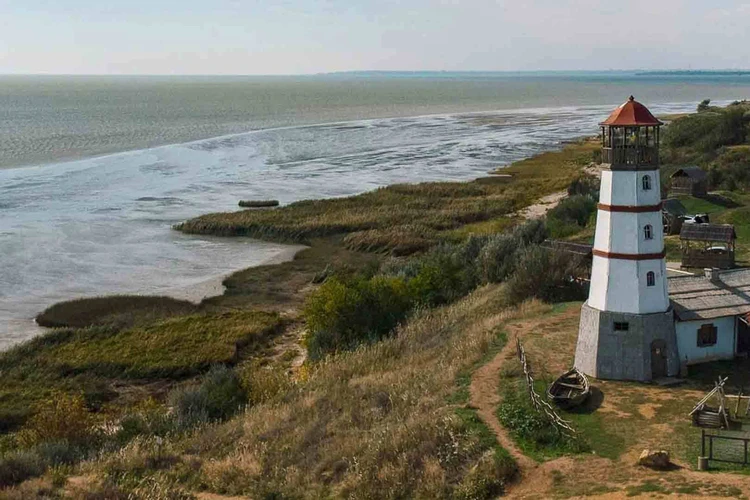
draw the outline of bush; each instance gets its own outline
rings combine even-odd
[[[28,451],[19,451],[5,454],[0,459],[0,487],[8,487],[22,482],[29,478],[43,474],[46,468],[46,465],[38,454]]]
[[[376,341],[394,329],[396,325],[404,319],[413,306],[411,295],[405,280],[397,277],[376,276],[372,278],[331,278],[309,296],[304,308],[304,314],[309,332],[306,340],[308,353],[311,359],[319,359],[327,353],[352,349],[363,342]]]
[[[747,188],[750,184],[750,147],[739,147],[735,149],[722,151],[715,161],[711,163],[708,169],[708,181],[711,188],[716,189],[734,190],[740,188]]]
[[[171,415],[169,415],[166,408],[153,399],[149,398],[139,403],[126,415],[121,418],[120,423],[120,428],[116,435],[117,441],[123,444],[129,442],[134,438],[138,436],[157,436],[164,437],[170,434],[175,428],[175,422]]]
[[[699,103],[696,109],[697,112],[701,112],[706,111],[709,109],[711,100],[709,99],[705,99]]]
[[[502,282],[513,273],[518,258],[518,254],[523,248],[520,240],[510,235],[499,235],[489,239],[489,240],[482,250],[478,260],[482,281],[488,283],[495,283]]]
[[[204,377],[200,385],[196,387],[184,387],[173,390],[168,397],[169,404],[172,408],[179,427],[185,428],[212,421],[224,420],[235,414],[247,404],[247,397],[240,380],[235,372],[223,366],[218,366],[211,369]]]
[[[251,362],[239,369],[239,376],[251,404],[259,404],[276,398],[278,395],[283,394],[293,386],[292,382],[284,369],[278,366],[262,366],[256,362]]]
[[[719,147],[742,144],[748,138],[748,122],[750,118],[746,113],[746,106],[731,106],[723,109],[713,108],[705,112],[682,117],[670,123],[665,132],[663,144],[668,150],[688,149],[698,153],[714,153]],[[673,158],[676,154],[676,151],[669,151]]]
[[[546,218],[547,226],[551,236],[557,238],[562,238],[578,232],[588,224],[597,207],[596,200],[590,195],[574,195],[564,199],[555,207],[548,212]]]
[[[580,195],[590,196],[591,197],[598,200],[600,188],[600,182],[598,178],[590,175],[584,175],[573,180],[566,190],[569,197]]]
[[[96,428],[96,417],[87,409],[83,395],[71,395],[60,392],[54,392],[49,398],[43,401],[36,407],[33,415],[18,435],[19,444],[26,447],[31,447],[44,442],[58,442],[65,441],[74,445],[90,445],[99,437]]]
[[[526,248],[521,255],[515,272],[508,282],[507,290],[508,298],[511,303],[519,303],[530,298],[536,298],[548,302],[572,301],[585,299],[585,289],[579,279],[584,273],[583,263],[580,259],[572,258],[570,254],[559,251],[550,250],[537,246]]]

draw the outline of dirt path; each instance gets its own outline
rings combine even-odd
[[[541,218],[550,210],[558,205],[560,201],[567,196],[567,191],[559,191],[541,198],[534,204],[530,205],[519,212],[518,216],[528,219],[537,219]]]
[[[478,415],[492,430],[501,446],[508,451],[518,464],[520,476],[523,478],[527,471],[536,467],[538,463],[523,454],[512,439],[507,431],[500,423],[495,414],[497,408],[501,398],[498,393],[498,386],[501,370],[506,360],[515,356],[515,338],[509,340],[502,350],[488,363],[474,373],[470,386],[470,405],[477,409]]]

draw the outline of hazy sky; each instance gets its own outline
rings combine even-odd
[[[344,0],[0,0],[0,73],[73,73],[220,74],[290,74],[356,70],[576,70],[690,68],[750,68],[750,0]]]

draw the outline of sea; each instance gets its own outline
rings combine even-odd
[[[289,252],[286,246],[242,238],[222,238],[185,235],[171,229],[175,223],[209,212],[236,210],[239,199],[278,199],[283,205],[302,199],[347,196],[395,183],[468,180],[533,154],[559,148],[567,140],[598,133],[597,123],[632,94],[658,115],[692,111],[706,97],[719,104],[750,97],[750,77],[746,74],[641,74],[633,72],[574,73],[362,73],[277,77],[0,76],[0,349],[5,349],[42,332],[32,321],[36,313],[61,300],[118,293],[189,295],[190,289],[236,270],[272,261]]]

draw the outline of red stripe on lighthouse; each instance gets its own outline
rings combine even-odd
[[[656,212],[661,211],[662,207],[662,202],[656,205],[642,206],[633,206],[613,205],[609,205],[600,203],[596,206],[600,210],[611,212],[639,213],[652,212]]]
[[[666,249],[659,253],[643,254],[636,254],[614,253],[593,249],[592,252],[594,256],[612,259],[629,260],[639,261],[640,260],[650,260],[663,259],[666,255]]]

